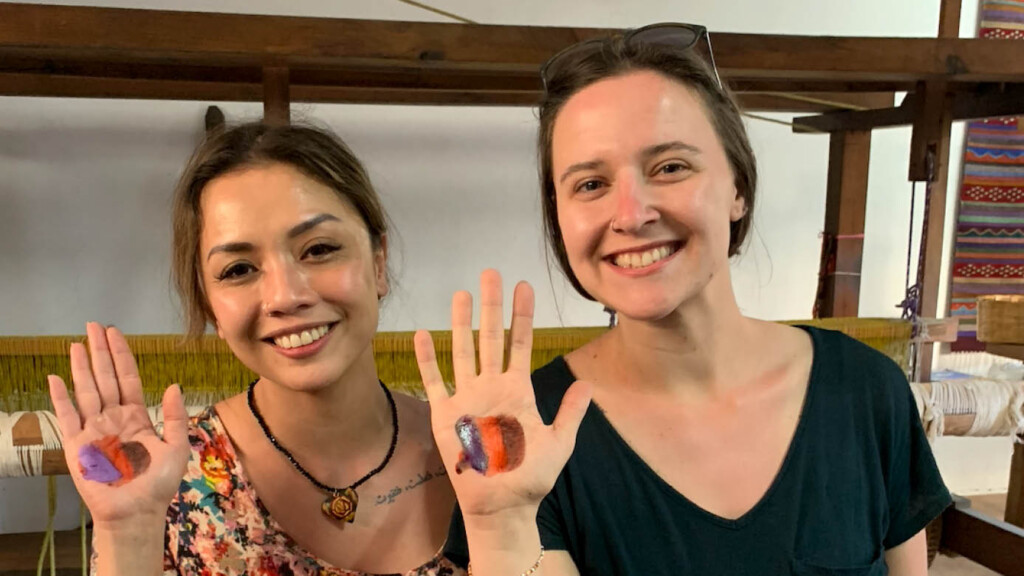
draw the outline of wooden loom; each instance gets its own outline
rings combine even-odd
[[[517,106],[537,103],[539,96],[538,66],[552,54],[577,40],[608,34],[605,29],[447,24],[240,15],[13,4],[0,4],[0,95],[198,100],[263,101],[267,121],[288,122],[290,101]],[[944,214],[950,127],[952,120],[1024,113],[1024,43],[958,39],[960,0],[942,0],[938,38],[847,38],[713,33],[719,75],[735,89],[746,110],[826,112],[817,116],[797,120],[795,130],[827,131],[832,135],[824,235],[837,241],[824,245],[820,309],[823,316],[857,316],[871,128],[913,124],[910,179],[925,180],[929,154],[937,162],[930,208],[932,214]],[[1024,574],[1023,534],[983,521],[959,507],[946,514],[945,547],[1005,573]],[[926,247],[922,316],[933,317],[937,312],[943,221],[936,218],[923,241]],[[1024,452],[1018,444],[1010,495],[1024,493]],[[891,107],[895,91],[911,92],[899,107]],[[970,537],[970,529],[985,532],[986,541]],[[1024,511],[1014,521],[1024,525]]]

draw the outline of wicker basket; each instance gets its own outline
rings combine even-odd
[[[1024,295],[991,295],[979,297],[977,307],[977,340],[983,342],[1017,344],[1024,344]]]

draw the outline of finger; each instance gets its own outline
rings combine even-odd
[[[81,418],[86,420],[99,414],[102,408],[102,403],[94,381],[88,354],[81,343],[72,343],[70,347],[70,360],[74,392]]]
[[[91,321],[87,326],[88,343],[92,369],[96,385],[103,407],[116,406],[120,404],[120,393],[118,387],[117,378],[105,330],[101,324]]]
[[[449,397],[437,363],[435,351],[430,333],[424,330],[419,330],[414,336],[414,345],[417,362],[427,398],[432,405]]]
[[[481,309],[479,339],[480,373],[496,374],[501,372],[502,368],[504,344],[504,335],[502,307],[502,287],[500,274],[496,270],[488,269],[481,273],[480,281],[481,297]]]
[[[162,409],[164,418],[163,439],[169,445],[180,448],[188,446],[188,416],[185,406],[182,393],[179,385],[173,384],[165,390],[162,401]]]
[[[472,324],[472,312],[473,304],[472,295],[465,291],[460,291],[453,294],[452,305],[452,348],[453,368],[456,386],[457,387],[471,381],[477,374],[476,352],[473,339]]]
[[[64,381],[56,375],[48,375],[47,379],[49,386],[49,391],[54,410],[63,438],[67,439],[75,437],[81,430],[82,421],[70,398]]]
[[[123,334],[116,327],[107,327],[106,334],[116,374],[121,404],[126,405],[134,404],[145,407],[141,381],[135,359]]]
[[[568,389],[563,398],[560,406],[552,425],[554,431],[560,443],[568,448],[571,453],[575,445],[576,437],[579,427],[592,399],[592,387],[588,382],[577,381]]]
[[[534,314],[534,296],[532,288],[527,282],[521,282],[516,285],[513,297],[513,311],[510,335],[509,353],[508,358],[509,370],[516,370],[528,374],[531,368],[533,316]]]

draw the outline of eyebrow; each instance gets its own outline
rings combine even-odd
[[[340,222],[339,218],[331,214],[326,213],[322,213],[306,221],[295,226],[288,231],[287,236],[289,239],[293,239],[314,228],[322,223],[330,221]]]
[[[702,151],[693,145],[687,144],[681,141],[670,141],[645,148],[641,153],[642,158],[648,159],[669,151],[678,150],[683,150],[698,154]],[[564,183],[567,178],[574,173],[589,170],[597,169],[604,165],[604,161],[598,160],[592,160],[578,163],[571,165],[564,171],[559,180],[560,183]]]
[[[339,218],[330,214],[322,213],[307,220],[291,228],[287,233],[288,239],[293,239],[299,236],[325,222],[331,221],[340,222]],[[254,248],[254,244],[247,242],[231,242],[214,246],[208,253],[207,261],[214,255],[220,253],[238,253],[252,251]]]
[[[692,145],[679,141],[672,141],[649,147],[643,150],[642,155],[645,158],[650,158],[669,151],[678,150],[683,150],[698,154],[702,153],[700,149]]]
[[[570,166],[565,170],[560,178],[559,182],[562,183],[572,174],[578,172],[596,169],[604,165],[604,162],[599,160],[592,160],[594,161],[589,161],[577,163]]]

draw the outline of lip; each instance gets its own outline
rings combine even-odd
[[[336,322],[326,324],[330,327],[324,336],[310,344],[288,349],[279,346],[271,339],[263,339],[273,350],[286,357],[292,359],[302,359],[310,357],[316,354],[325,346],[327,342],[333,335]],[[275,334],[281,335],[293,333],[295,329],[290,329],[287,331],[279,331]],[[323,323],[308,325],[308,328],[324,325]]]
[[[679,254],[686,248],[686,241],[672,241],[670,242],[661,242],[653,243],[638,247],[634,247],[624,250],[617,251],[603,258],[602,262],[608,266],[611,270],[617,274],[628,277],[641,277],[651,275],[658,272],[666,266]],[[662,246],[670,246],[675,249],[670,255],[648,266],[640,268],[626,268],[620,267],[614,264],[614,258],[618,255],[624,253],[641,252]]]
[[[677,252],[685,243],[684,241],[676,240],[669,241],[665,241],[653,242],[643,245],[623,249],[608,253],[603,258],[612,262],[616,256],[626,253],[643,252],[664,246],[675,247]]]
[[[281,329],[268,333],[259,338],[262,340],[272,340],[280,336],[297,333],[314,328],[325,325],[332,329],[337,322],[336,321],[330,322],[320,321],[318,322],[313,322]]]

